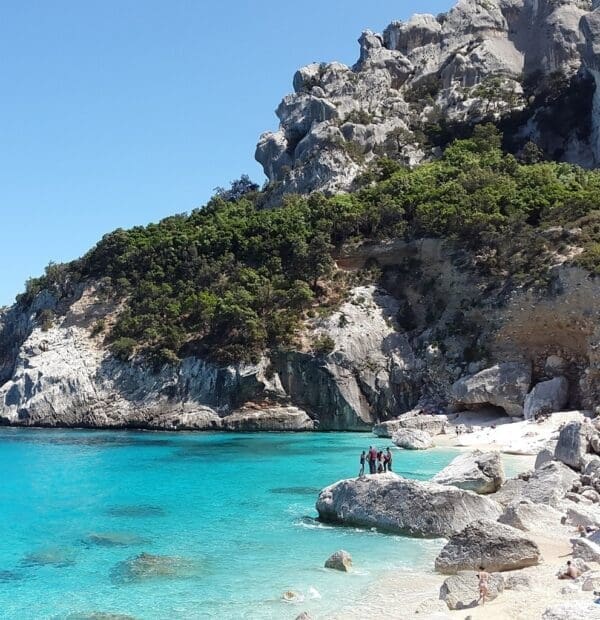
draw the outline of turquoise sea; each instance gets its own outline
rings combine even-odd
[[[442,542],[405,539],[373,532],[325,526],[316,522],[314,505],[319,489],[339,479],[357,475],[359,451],[374,443],[383,447],[389,444],[368,434],[178,434],[58,430],[0,429],[0,617],[15,620],[85,618],[96,612],[124,614],[141,619],[242,618],[294,618],[303,610],[319,618],[356,598],[382,571],[404,567],[429,568]],[[456,455],[453,451],[408,452],[396,450],[394,470],[409,477],[428,479]],[[357,571],[341,575],[322,567],[329,554],[341,548],[351,552]],[[156,561],[130,562],[142,553],[169,557]],[[294,591],[302,601],[288,602],[281,599],[286,591]]]

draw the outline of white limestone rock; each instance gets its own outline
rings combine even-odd
[[[484,566],[487,572],[497,572],[514,570],[536,565],[540,562],[541,556],[539,548],[535,542],[523,535],[521,531],[509,526],[489,520],[480,520],[473,522],[460,532],[451,536],[448,542],[437,557],[435,563],[436,571],[446,574],[453,574],[465,570],[478,570],[479,566]]]
[[[501,457],[499,452],[483,452],[479,450],[462,454],[457,457],[445,468],[433,477],[432,481],[440,484],[456,486],[463,489],[473,491],[479,494],[487,494],[497,492],[505,480],[505,475]]]
[[[408,450],[426,450],[434,447],[434,441],[430,434],[425,431],[414,429],[400,429],[393,435],[392,439],[393,443],[399,447]]]
[[[464,406],[476,406],[491,405],[503,408],[509,416],[523,416],[523,406],[531,381],[531,364],[520,362],[504,362],[482,371],[473,376],[461,379],[452,386],[452,397],[457,407]]]
[[[524,409],[524,417],[528,420],[534,420],[540,413],[552,413],[563,410],[568,401],[569,384],[565,377],[560,376],[547,381],[538,383],[525,398]]]
[[[471,492],[438,484],[405,479],[392,473],[388,473],[341,481],[322,490],[317,501],[316,507],[321,521],[369,528],[373,527],[386,531],[414,536],[429,537],[447,536],[460,531],[469,523],[479,518],[497,519],[500,514],[500,508],[496,502]]]

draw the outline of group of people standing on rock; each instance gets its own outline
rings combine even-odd
[[[374,474],[388,472],[392,472],[392,454],[390,448],[388,447],[385,452],[378,450],[374,447],[370,446],[368,451],[363,450],[360,456],[360,464],[359,477],[365,476],[365,466],[368,462],[369,468],[369,474]]]

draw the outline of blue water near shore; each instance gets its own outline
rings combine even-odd
[[[352,529],[325,526],[316,522],[314,505],[319,489],[337,480],[357,475],[359,451],[372,443],[387,444],[367,434],[184,434],[0,429],[0,617],[22,620],[81,618],[93,612],[119,613],[142,619],[251,618],[294,618],[305,609],[320,617],[357,597],[382,570],[412,567],[429,569],[442,542],[417,540]],[[457,454],[453,451],[406,452],[395,451],[394,470],[410,478],[429,479]],[[128,571],[125,562],[143,552],[173,557],[173,573],[153,578]],[[325,557],[342,547],[352,553],[357,570],[348,576],[323,569]],[[282,601],[282,593],[292,590],[305,599],[300,605]]]

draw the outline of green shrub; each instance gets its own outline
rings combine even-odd
[[[335,349],[335,342],[329,335],[324,334],[314,337],[312,345],[312,350],[315,355],[322,356],[326,356],[332,353]]]
[[[111,351],[114,356],[119,359],[123,361],[128,361],[132,356],[135,350],[137,343],[134,339],[125,337],[121,337],[112,343],[111,347]]]

